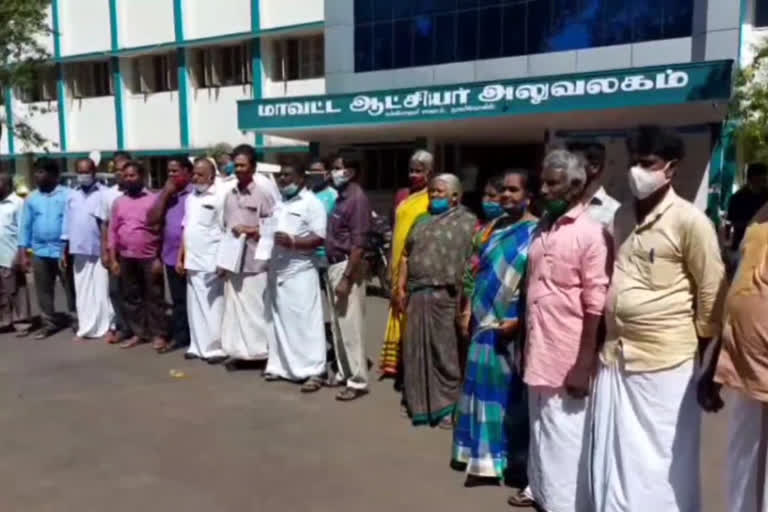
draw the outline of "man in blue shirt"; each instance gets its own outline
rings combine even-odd
[[[28,197],[23,208],[21,229],[19,235],[19,257],[25,271],[33,270],[38,305],[41,313],[42,329],[36,334],[35,339],[43,339],[55,333],[57,329],[70,322],[70,318],[55,312],[55,284],[57,276],[65,290],[68,310],[73,313],[75,308],[74,290],[62,266],[66,242],[62,239],[64,218],[70,190],[58,184],[59,170],[55,161],[45,158],[39,158],[35,163],[35,178],[38,188]]]

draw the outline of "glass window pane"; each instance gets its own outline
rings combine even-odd
[[[354,43],[355,61],[355,72],[361,72],[373,70],[372,37],[373,39],[372,25],[360,25],[355,28],[355,39]]]
[[[408,17],[412,16],[414,13],[414,6],[412,0],[392,0],[392,4],[393,16],[396,19]]]
[[[372,21],[373,17],[372,0],[355,0],[354,5],[354,18],[356,23],[360,23]]]
[[[532,54],[552,51],[549,45],[550,29],[551,18],[550,13],[550,0],[532,0],[527,5],[527,51]]]
[[[635,9],[634,4],[646,1],[644,0],[601,0],[597,15],[599,16],[595,21],[594,26],[590,28],[590,32],[594,35],[593,43],[595,46],[600,45],[606,45],[623,44],[631,42],[633,37],[632,30]]]
[[[663,26],[664,6],[667,0],[645,0],[647,1],[634,3],[633,37],[633,41],[637,42],[657,39],[661,39],[663,35]]]
[[[756,0],[754,18],[754,27],[764,27],[768,26],[768,2],[764,0]]]
[[[526,4],[517,3],[519,4],[505,6],[503,10],[502,53],[505,56],[518,56],[526,54]]]
[[[478,3],[478,0],[457,0],[457,8],[460,9],[467,9],[476,8]]]
[[[486,8],[479,11],[479,22],[481,29],[479,33],[479,59],[485,59],[496,58],[501,56],[502,44],[501,32],[502,14],[502,10],[500,7]]]
[[[392,55],[393,51],[392,44],[392,34],[393,22],[383,22],[374,25],[373,36],[373,65],[375,70],[388,69],[392,69]]]
[[[457,61],[462,61],[475,60],[477,55],[477,44],[478,20],[477,11],[468,11],[459,14],[457,22]]]
[[[564,51],[589,47],[591,43],[591,35],[583,21],[589,17],[582,8],[580,0],[551,0],[551,32],[548,46],[550,51]],[[593,10],[596,6],[596,1],[592,0],[589,3]]]
[[[693,0],[678,0],[675,2],[670,2],[665,5],[664,26],[664,38],[686,37],[692,35],[693,9]]]
[[[456,44],[456,14],[436,16],[435,60],[435,64],[456,62],[456,54],[455,50]]]
[[[419,16],[414,21],[414,65],[419,66],[430,65],[434,63],[434,18],[426,16]]]
[[[393,42],[394,50],[394,68],[401,68],[409,67],[413,65],[412,48],[413,50],[412,37],[412,24],[410,20],[399,20],[394,22],[394,38]]]
[[[391,20],[392,16],[392,2],[389,0],[371,0],[373,3],[373,17],[374,21],[387,21]]]

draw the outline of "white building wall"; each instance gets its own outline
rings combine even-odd
[[[262,29],[301,24],[322,21],[325,16],[325,8],[326,4],[325,0],[260,0],[260,24]],[[327,3],[332,4],[343,0],[328,0]]]
[[[252,144],[254,140],[253,134],[246,132],[242,132],[237,129],[237,101],[251,98],[251,85],[215,88],[194,90],[190,98],[191,145],[195,147],[209,147],[221,142],[226,142],[233,145],[244,143]]]
[[[79,54],[100,51],[108,51],[111,47],[111,39],[109,2],[102,0],[82,0],[68,1],[60,1],[60,16],[62,55]]]
[[[251,31],[251,0],[198,0],[186,3],[185,10],[186,21],[185,36],[189,39],[194,39],[241,32]]]
[[[125,102],[126,146],[131,150],[148,149],[164,149],[180,147],[180,127],[178,97],[178,91],[141,95],[128,95]]]
[[[16,123],[23,122],[27,123],[39,133],[47,142],[40,146],[34,146],[23,142],[17,137],[15,143],[15,148],[17,153],[31,152],[37,152],[46,150],[53,151],[61,150],[59,142],[58,107],[56,101],[25,104],[19,101],[14,101],[14,117]]]
[[[67,108],[68,139],[70,151],[90,151],[96,149],[111,149],[117,146],[116,124],[114,102],[112,96],[69,100]]]
[[[121,41],[122,46],[131,47],[148,45],[175,41],[175,31],[173,5],[173,0],[129,0],[119,2],[119,18]],[[208,0],[197,0],[198,2],[203,1],[208,2]]]

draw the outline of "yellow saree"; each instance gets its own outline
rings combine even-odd
[[[391,282],[393,287],[397,285],[401,259],[407,238],[413,226],[419,218],[427,213],[429,202],[427,190],[425,189],[410,196],[401,202],[396,210],[392,246],[392,256],[390,263]],[[380,357],[380,370],[383,375],[397,376],[401,351],[401,335],[403,331],[405,319],[403,315],[395,314],[390,307],[384,343]]]

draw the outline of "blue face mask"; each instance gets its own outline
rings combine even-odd
[[[483,202],[482,206],[483,208],[484,215],[487,220],[493,220],[499,217],[504,214],[504,210],[499,203],[491,202]]]
[[[434,215],[439,215],[446,212],[450,209],[450,203],[449,199],[445,198],[436,198],[430,200],[430,213]]]
[[[293,197],[298,193],[299,189],[297,184],[293,183],[285,186],[280,189],[282,195],[284,199],[289,199]]]
[[[224,166],[223,170],[226,175],[229,176],[233,175],[235,171],[235,167],[234,162],[229,162]]]

